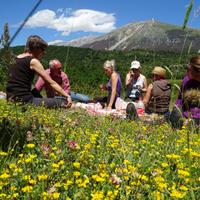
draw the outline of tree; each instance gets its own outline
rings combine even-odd
[[[9,46],[9,41],[10,37],[9,34],[9,30],[8,23],[5,23],[4,28],[4,30],[0,40],[0,44],[1,50],[0,48],[1,53],[0,66],[0,77],[1,81],[0,86],[1,91],[5,86],[6,80],[7,82],[8,71],[8,67],[11,63],[11,50]]]

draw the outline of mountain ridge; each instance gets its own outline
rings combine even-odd
[[[78,47],[89,48],[97,50],[121,50],[119,51],[139,50],[162,51],[175,52],[187,51],[198,52],[200,49],[200,30],[198,29],[188,28],[184,30],[179,26],[160,22],[153,19],[152,20],[130,23],[106,34],[101,36],[91,37],[77,38],[79,39],[71,41],[61,44],[64,46],[71,46]]]

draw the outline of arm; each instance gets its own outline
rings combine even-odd
[[[131,72],[132,70],[128,72],[126,76],[125,83],[126,88],[128,89],[132,87],[133,76],[133,72]]]
[[[70,83],[67,75],[66,75],[63,71],[61,75],[62,77],[62,87],[64,91],[68,94],[70,94]]]
[[[34,70],[39,76],[44,79],[44,81],[48,82],[53,89],[62,95],[67,98],[68,102],[67,106],[71,106],[72,103],[71,98],[56,82],[52,80],[50,76],[46,73],[42,65],[39,60],[35,59],[32,59],[30,64],[30,68]]]
[[[147,84],[147,80],[145,76],[144,81],[142,91],[142,92],[146,92],[148,87]]]
[[[111,77],[111,84],[112,90],[110,99],[109,103],[107,107],[108,109],[112,109],[112,106],[116,96],[117,84],[118,79],[118,75],[115,73],[113,73]]]
[[[145,106],[145,108],[148,104],[152,95],[152,92],[153,86],[154,85],[150,84],[147,89],[146,95],[144,96],[143,101],[143,102]]]

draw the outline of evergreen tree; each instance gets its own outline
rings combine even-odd
[[[8,72],[8,67],[11,63],[11,50],[9,46],[9,39],[10,39],[8,23],[7,22],[4,26],[4,30],[2,35],[1,38],[0,43],[1,51],[0,68],[0,80],[1,78],[0,88],[1,90],[5,90],[5,84],[7,80]]]

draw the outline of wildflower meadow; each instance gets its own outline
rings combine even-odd
[[[0,165],[0,199],[64,199],[68,200],[73,199],[93,200],[130,199],[200,199],[200,135],[197,129],[184,127],[180,130],[172,130],[169,124],[165,123],[161,124],[147,124],[136,121],[130,121],[107,116],[92,116],[79,109],[47,109],[43,107],[23,106],[13,104],[9,104],[4,100],[0,100],[0,132],[1,136]]]

